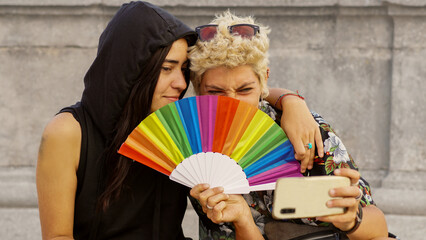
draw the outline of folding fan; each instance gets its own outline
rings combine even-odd
[[[221,96],[197,96],[184,99],[171,103],[152,113],[139,124],[128,137],[119,150],[119,153],[169,176],[170,179],[191,188],[200,183],[209,183],[211,187],[222,186],[226,194],[244,194],[251,191],[270,190],[274,189],[276,180],[283,177],[291,177],[300,176],[300,165],[294,158],[294,150],[283,130],[266,114],[252,105],[232,98]]]

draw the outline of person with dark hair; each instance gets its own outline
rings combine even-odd
[[[165,105],[181,98],[186,90],[189,79],[188,74],[187,48],[195,42],[197,33],[164,10],[151,4],[142,2],[131,2],[122,6],[109,23],[100,38],[97,56],[84,78],[85,88],[80,101],[74,105],[63,109],[49,122],[44,131],[41,142],[37,166],[37,181],[38,197],[43,239],[184,239],[181,223],[187,206],[187,189],[153,170],[118,154],[117,150],[137,124],[152,112]]]
[[[74,105],[62,109],[46,126],[43,133],[38,156],[36,176],[40,217],[43,239],[185,239],[181,225],[186,208],[189,189],[168,179],[168,177],[146,166],[118,154],[117,150],[136,126],[151,113],[162,107],[183,97],[189,83],[189,64],[187,58],[188,47],[194,44],[197,38],[196,32],[191,29],[166,11],[149,3],[139,1],[124,4],[113,17],[100,37],[97,55],[84,78],[85,87],[81,100]],[[302,122],[310,121],[314,123],[312,117],[306,114]]]

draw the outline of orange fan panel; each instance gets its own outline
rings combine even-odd
[[[171,173],[171,172],[154,162],[150,159],[141,154],[126,144],[123,144],[120,149],[119,152],[121,154],[125,153],[126,156],[147,166],[164,174],[169,176]]]
[[[230,156],[234,150],[242,136],[243,136],[244,132],[250,123],[251,120],[254,116],[258,110],[258,109],[245,102],[240,101],[235,113],[235,117],[232,123],[226,140],[223,149],[222,154]]]
[[[237,109],[238,107],[239,101],[235,99],[226,97],[219,96],[218,98],[216,115],[215,128],[214,134],[212,151],[215,152],[221,153],[230,129]]]
[[[137,127],[129,136],[127,140],[127,145],[133,149],[139,152],[146,158],[153,159],[150,161],[156,162],[164,168],[170,170],[170,172],[177,166],[156,144],[152,142],[150,138]],[[138,160],[137,158],[133,160]]]

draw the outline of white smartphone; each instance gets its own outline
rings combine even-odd
[[[346,186],[350,186],[350,179],[342,176],[316,176],[312,177],[298,177],[282,178],[277,180],[274,195],[273,209],[272,214],[275,219],[281,219],[302,218],[324,216],[344,213],[345,209],[343,208],[330,208],[325,205],[327,201],[335,198],[329,197],[329,190],[333,188],[337,188]]]

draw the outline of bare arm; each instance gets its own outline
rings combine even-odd
[[[254,221],[249,209],[247,211],[251,214],[247,217],[242,217],[240,221],[238,222],[234,222],[234,226],[236,231],[235,235],[237,240],[262,240],[264,239]]]
[[[367,239],[367,235],[370,239],[383,237],[383,238],[387,239],[388,232],[387,225],[384,214],[380,209],[373,205],[369,205],[363,208],[363,218],[361,224],[357,230],[351,234],[348,235],[349,239],[353,240],[358,239]]]
[[[46,127],[43,133],[39,151],[36,174],[36,178],[41,227],[43,239],[73,239],[74,202],[77,183],[76,173],[78,166],[80,154],[81,136],[80,124],[68,113],[61,113],[56,116]]]
[[[301,161],[301,169],[303,173],[307,168],[312,169],[313,165],[313,161],[315,154],[315,147],[317,147],[319,157],[323,157],[323,143],[318,126],[311,114],[304,100],[296,96],[288,95],[278,101],[279,97],[283,94],[293,92],[286,89],[274,88],[270,88],[268,97],[266,99],[269,103],[282,111],[281,126],[287,135],[295,150],[295,158]],[[305,145],[309,143],[312,143],[312,149],[308,149]]]

